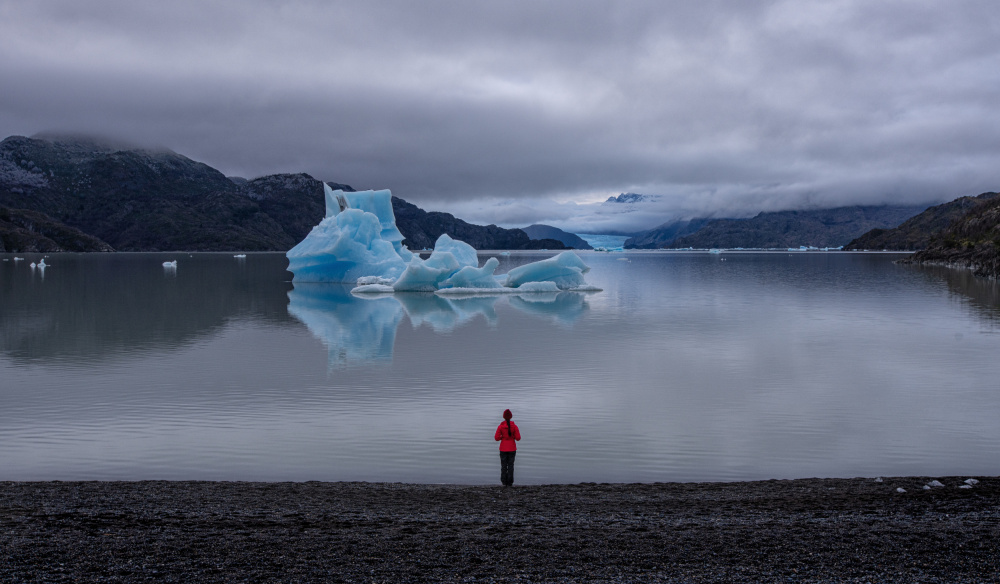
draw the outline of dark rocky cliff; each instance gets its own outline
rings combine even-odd
[[[987,203],[999,194],[990,192],[974,197],[961,197],[950,202],[930,207],[896,227],[891,229],[874,229],[855,239],[845,246],[844,250],[874,250],[913,251],[925,249],[930,245],[931,238],[943,231],[974,208]]]
[[[945,229],[931,237],[929,247],[900,262],[907,263],[941,265],[970,269],[976,275],[994,279],[1000,278],[1000,197],[993,193],[986,193],[992,196],[982,203],[975,205],[962,216]]]

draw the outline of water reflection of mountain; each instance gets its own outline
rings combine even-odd
[[[935,279],[943,281],[947,285],[949,292],[968,301],[969,305],[979,316],[995,325],[1000,323],[1000,282],[974,275],[971,270],[950,268],[941,266],[920,266],[920,270]]]
[[[356,296],[351,294],[349,286],[330,284],[298,284],[288,294],[288,312],[303,323],[328,349],[328,363],[331,368],[381,362],[391,362],[396,333],[404,312],[413,327],[427,326],[437,333],[446,333],[481,316],[491,327],[498,323],[497,306],[505,303],[522,312],[552,319],[562,324],[571,324],[582,316],[587,306],[584,294],[569,292],[547,294],[447,297],[431,293],[404,293],[382,296]]]
[[[21,360],[50,359],[87,360],[103,359],[137,351],[161,351],[188,344],[211,335],[235,319],[263,320],[273,324],[290,323],[286,309],[290,275],[283,269],[288,265],[283,254],[253,254],[243,261],[228,254],[126,254],[50,254],[44,275],[38,270],[31,270],[27,264],[42,259],[28,253],[24,262],[0,262],[0,351],[10,358]],[[176,271],[165,271],[163,261],[178,259]]]

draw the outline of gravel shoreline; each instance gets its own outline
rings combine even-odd
[[[973,488],[959,488],[967,477],[907,477],[883,479],[812,479],[723,483],[599,484],[520,486],[513,487],[363,483],[119,482],[0,482],[0,582],[432,582],[1000,582],[1000,477],[980,477]],[[935,479],[946,485],[928,490],[921,487]]]

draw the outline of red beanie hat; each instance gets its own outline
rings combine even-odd
[[[510,410],[506,409],[503,413],[503,417],[505,420],[509,420],[512,418],[512,414]]]

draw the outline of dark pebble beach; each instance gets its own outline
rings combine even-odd
[[[821,582],[1000,582],[1000,478],[980,477],[972,488],[960,488],[968,477],[909,477],[883,479],[815,479],[722,483],[605,484],[520,486],[516,487],[361,483],[139,482],[0,482],[0,582]],[[927,490],[921,487],[936,479],[945,485]]]

